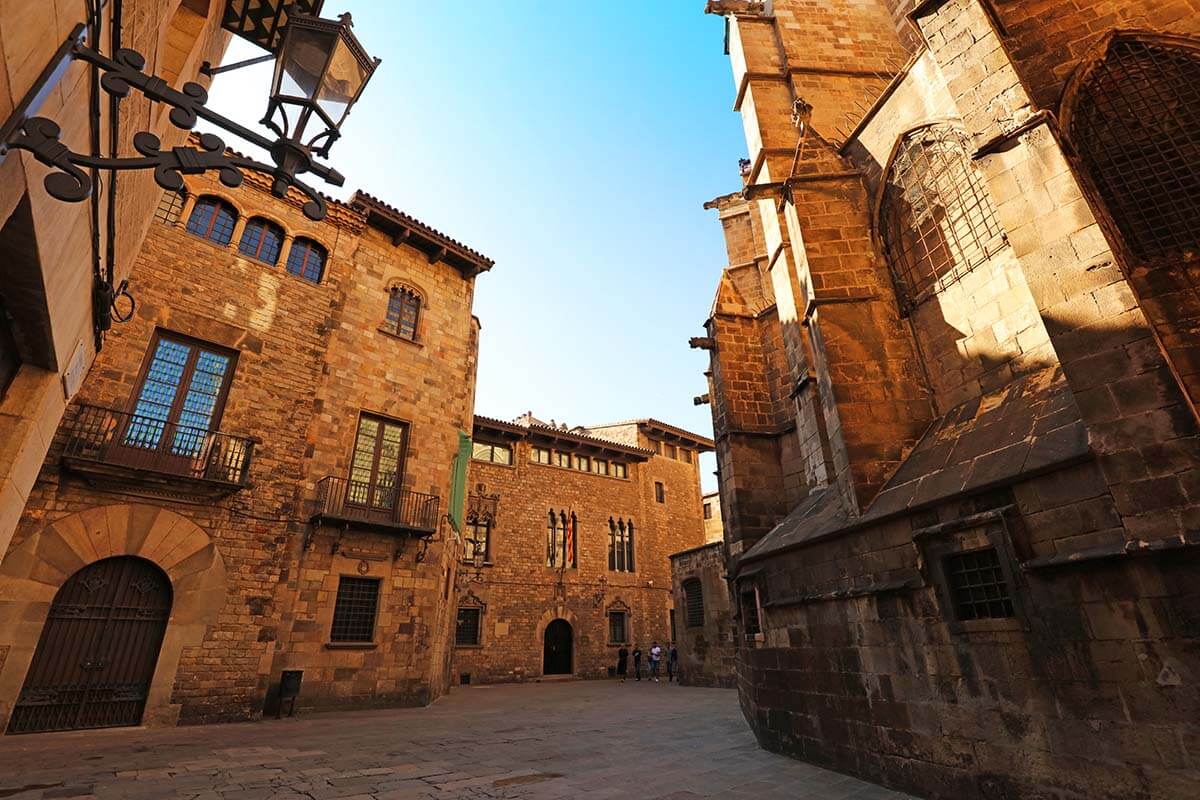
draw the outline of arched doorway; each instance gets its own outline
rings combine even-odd
[[[554,620],[547,625],[544,635],[544,648],[543,671],[544,675],[572,674],[572,626],[565,620],[560,618]]]
[[[172,604],[172,587],[165,573],[151,562],[137,557],[123,556],[104,559],[82,568],[63,584],[54,598],[20,694],[9,721],[8,734],[137,725],[141,720]]]

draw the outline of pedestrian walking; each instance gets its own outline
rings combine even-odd
[[[660,669],[663,652],[662,648],[655,640],[650,650],[650,674],[655,682],[659,682]]]
[[[635,680],[640,681],[641,679],[640,671],[642,656],[642,652],[639,646],[635,642],[635,646],[632,654],[635,676]]]
[[[674,643],[671,643],[668,650],[666,670],[668,677],[669,684],[678,676],[678,652]]]
[[[620,677],[621,681],[625,682],[627,675],[627,665],[629,654],[627,647],[622,646],[618,652],[617,673]]]

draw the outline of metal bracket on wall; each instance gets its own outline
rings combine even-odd
[[[243,183],[242,169],[272,175],[272,193],[281,198],[293,187],[309,197],[302,211],[312,220],[321,220],[326,212],[325,200],[319,193],[294,177],[308,171],[340,187],[345,179],[336,170],[319,164],[285,140],[273,141],[207,108],[208,91],[198,83],[188,82],[176,91],[164,79],[144,72],[145,58],[133,49],[122,48],[111,58],[84,44],[87,27],[80,23],[71,32],[0,129],[0,163],[11,150],[23,150],[54,170],[43,179],[49,195],[65,202],[80,202],[92,195],[93,183],[84,167],[118,171],[153,169],[156,183],[165,190],[178,191],[183,185],[182,175],[218,170],[221,183],[233,188]],[[169,119],[178,129],[191,130],[201,118],[272,154],[274,167],[227,151],[224,141],[212,133],[200,134],[198,147],[182,146],[163,151],[158,137],[147,131],[136,133],[132,142],[140,157],[100,157],[74,152],[60,140],[61,127],[49,118],[33,116],[64,75],[68,65],[79,59],[101,70],[101,88],[120,100],[135,89],[152,101],[172,106]]]

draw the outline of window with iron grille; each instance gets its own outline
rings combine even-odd
[[[385,326],[389,331],[402,338],[415,341],[421,306],[421,297],[416,291],[402,286],[397,286],[390,290],[387,308]]]
[[[685,623],[687,627],[702,627],[704,623],[704,603],[702,586],[699,579],[694,578],[683,581],[682,586],[685,597]]]
[[[959,621],[1015,617],[1015,611],[1001,566],[998,552],[995,547],[949,555],[944,561],[944,572],[948,584],[956,617]]]
[[[322,279],[326,261],[326,252],[322,246],[311,240],[301,237],[294,240],[289,252],[286,267],[289,273],[312,283],[320,283]]]
[[[227,245],[231,242],[233,233],[237,220],[237,212],[231,205],[215,197],[207,196],[199,199],[195,204],[186,226],[188,232],[209,240],[220,245]]]
[[[367,578],[343,576],[339,581],[330,636],[331,642],[372,642],[378,603],[380,580],[376,578]]]
[[[154,215],[155,220],[172,225],[177,222],[182,212],[186,196],[183,191],[166,190],[162,195]]]
[[[1070,137],[1132,256],[1142,263],[1200,254],[1200,124],[1200,53],[1180,47],[1118,38],[1110,46],[1104,59],[1089,72],[1081,85],[1070,118]]]
[[[275,265],[278,260],[284,237],[284,231],[280,226],[263,218],[252,218],[247,222],[241,239],[239,243],[239,251],[244,255],[270,265]]]
[[[610,611],[608,614],[609,628],[609,644],[621,644],[628,643],[627,622],[627,616],[626,612],[620,611]]]
[[[950,125],[937,124],[911,132],[901,140],[887,175],[878,225],[902,310],[909,311],[936,291],[952,285],[1004,247],[1006,240],[980,173],[970,158],[970,141],[965,133]]]
[[[482,609],[473,607],[458,608],[455,641],[456,646],[476,646],[480,644],[481,623]]]

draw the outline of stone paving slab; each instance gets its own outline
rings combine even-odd
[[[11,800],[523,800],[697,800],[701,798],[749,798],[767,800],[912,800],[908,796],[759,749],[741,716],[735,692],[727,690],[593,681],[458,688],[429,708],[311,714],[239,724],[150,730],[138,728],[0,737],[0,798]]]

